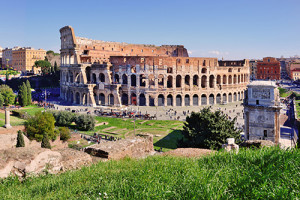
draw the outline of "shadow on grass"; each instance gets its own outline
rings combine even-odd
[[[163,148],[172,149],[176,149],[177,147],[177,141],[181,139],[183,137],[181,133],[181,130],[175,130],[173,131],[166,136],[155,143],[154,142],[154,147]]]

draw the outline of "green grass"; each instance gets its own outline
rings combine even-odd
[[[44,108],[42,107],[40,107],[36,105],[32,105],[24,107],[24,111],[25,111],[31,116],[32,116],[37,112],[44,110]]]
[[[300,162],[300,150],[287,151],[276,148],[266,148],[268,149],[248,150],[240,150],[239,154],[220,152],[215,155],[197,159],[167,157],[155,156],[137,160],[127,159],[116,161],[100,162],[89,167],[85,167],[80,170],[67,172],[59,175],[50,175],[28,178],[22,182],[13,177],[0,181],[0,199],[103,199],[106,192],[108,199],[204,199],[300,199],[300,184],[299,180]]]
[[[10,116],[10,122],[11,126],[16,126],[23,125],[25,121],[25,120],[19,118],[14,116]],[[1,127],[5,125],[5,113],[0,113],[0,127]]]
[[[280,97],[285,97],[289,96],[292,92],[293,91],[289,91],[286,89],[278,87],[280,88],[278,88],[279,90]]]
[[[149,120],[145,122],[145,120],[136,120],[135,124],[136,134],[150,134],[154,135],[154,146],[156,146],[156,142],[162,140],[157,147],[158,148],[162,147],[166,149],[163,150],[168,150],[176,148],[176,142],[178,137],[179,130],[181,130],[184,123],[180,121],[168,120]],[[108,122],[108,125],[96,126],[94,131],[80,131],[80,132],[91,135],[95,132],[99,133],[103,133],[105,134],[123,138],[134,135],[134,120],[126,118],[125,120],[120,118],[101,117],[97,116],[96,118],[96,124],[103,122]],[[175,139],[174,136],[174,128],[177,131]],[[104,130],[110,127],[115,127],[106,131]],[[108,133],[113,132],[117,133],[117,135]],[[140,124],[140,122],[144,122],[144,123]]]

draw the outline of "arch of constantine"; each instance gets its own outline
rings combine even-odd
[[[73,104],[94,106],[101,105],[117,106],[126,105],[153,106],[192,106],[216,104],[238,101],[244,98],[244,91],[249,81],[249,60],[227,61],[218,61],[217,58],[188,57],[187,50],[181,45],[164,45],[160,46],[148,45],[135,45],[124,43],[97,41],[75,36],[72,27],[67,26],[60,29],[61,37],[61,98]]]

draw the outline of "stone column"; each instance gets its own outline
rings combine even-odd
[[[145,106],[149,106],[149,95],[146,95],[145,93]]]
[[[4,127],[8,129],[12,128],[12,126],[10,124],[10,111],[6,109],[5,112],[5,123]]]
[[[163,88],[166,89],[167,87],[167,76],[165,74],[163,80],[164,81],[163,84]]]

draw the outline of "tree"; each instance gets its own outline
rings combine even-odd
[[[60,140],[66,141],[71,138],[71,134],[69,128],[65,127],[61,127],[59,128],[60,136]]]
[[[28,99],[27,101],[28,96],[27,92],[28,90],[26,85],[24,81],[22,84],[22,85],[19,86],[19,91],[18,95],[19,103],[22,107],[26,106],[28,103]]]
[[[12,89],[7,85],[0,85],[0,94],[2,95],[3,99],[4,105],[8,105],[13,104],[15,99],[15,95]]]
[[[17,138],[17,142],[16,147],[25,147],[24,137],[22,132],[20,129],[18,132]]]
[[[38,141],[41,141],[44,136],[45,133],[47,133],[48,138],[52,140],[55,140],[57,135],[57,133],[55,130],[55,120],[53,116],[50,112],[36,112],[34,116],[29,119],[25,122],[25,129],[27,133],[27,137],[32,140],[35,139]]]
[[[90,115],[80,115],[76,117],[75,121],[77,129],[86,131],[93,130],[95,126],[95,122],[94,118]]]
[[[59,70],[57,64],[57,62],[55,60],[54,67],[54,72],[60,71]]]
[[[58,126],[67,126],[71,125],[71,123],[75,121],[75,114],[72,113],[67,111],[54,111],[50,112],[52,113],[55,119],[57,127]]]
[[[51,145],[49,141],[48,135],[46,132],[43,136],[42,143],[41,141],[41,146],[42,148],[46,148],[51,149]]]
[[[53,50],[49,50],[45,53],[48,55],[49,54],[53,54],[54,56],[54,51]]]
[[[50,73],[51,65],[51,63],[47,61],[43,60],[37,60],[39,61],[35,61],[35,66],[37,67],[41,67],[42,72],[44,75]]]
[[[203,108],[199,113],[192,112],[191,116],[187,116],[186,121],[184,125],[182,133],[184,137],[180,142],[179,140],[179,146],[184,147],[208,148],[213,149],[220,149],[222,145],[226,143],[226,138],[235,138],[235,140],[238,144],[240,141],[240,133],[242,132],[235,127],[236,117],[232,120],[228,119],[228,117],[220,111],[213,112],[208,108]]]
[[[27,95],[27,105],[31,105],[32,98],[31,93],[31,86],[29,80],[26,81]]]

